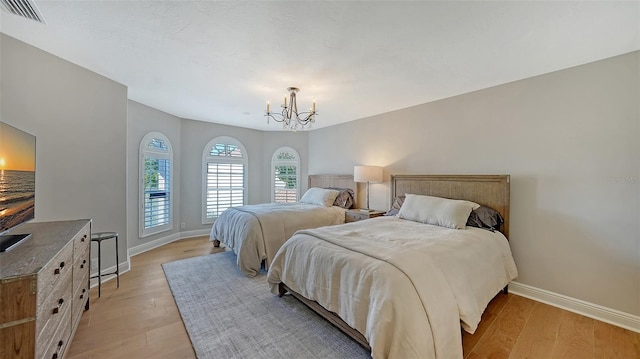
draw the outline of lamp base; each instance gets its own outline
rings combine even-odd
[[[366,208],[364,209],[360,209],[360,212],[364,212],[367,213],[372,212],[375,210]]]

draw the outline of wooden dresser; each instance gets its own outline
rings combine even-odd
[[[27,223],[17,228],[14,233],[32,233],[30,237],[11,250],[0,253],[0,358],[19,358],[58,359],[63,357],[68,348],[83,311],[89,308],[89,283],[91,220],[76,220],[55,222]]]

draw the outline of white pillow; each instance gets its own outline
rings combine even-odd
[[[307,190],[306,192],[300,200],[300,202],[305,203],[321,205],[327,207],[331,207],[339,193],[339,190],[326,189],[314,187]]]
[[[411,194],[406,194],[406,198],[399,211],[398,216],[403,219],[455,229],[465,229],[468,218],[472,210],[479,208],[479,204],[473,202],[462,200],[453,200],[444,198]]]

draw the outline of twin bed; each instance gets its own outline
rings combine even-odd
[[[391,178],[392,203],[400,195],[411,194],[424,196],[408,196],[398,215],[298,232],[283,244],[271,263],[267,279],[273,293],[282,295],[288,291],[370,350],[374,358],[463,358],[460,326],[470,333],[474,332],[489,301],[518,275],[506,237],[509,226],[509,176],[438,176],[398,175]],[[434,198],[425,195],[467,201],[455,201],[456,206],[477,208],[477,204],[496,210],[504,220],[498,231],[469,227],[463,230],[422,223],[431,221],[429,210]],[[453,216],[458,215],[447,202],[441,208]]]
[[[298,230],[341,224],[345,222],[345,208],[337,206],[327,206],[298,202],[296,203],[270,203],[229,208],[221,214],[212,227],[210,238],[216,247],[221,242],[234,251],[237,256],[237,263],[240,270],[248,276],[254,276],[258,274],[263,266],[269,268],[271,261],[282,244]],[[308,188],[329,188],[350,190],[355,198],[356,186],[351,175],[309,175]]]

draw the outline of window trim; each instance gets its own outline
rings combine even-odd
[[[202,153],[201,172],[202,189],[201,196],[201,208],[202,224],[213,224],[218,217],[210,218],[207,217],[207,165],[209,162],[228,163],[242,163],[244,167],[243,176],[244,189],[243,191],[244,205],[248,202],[247,192],[248,186],[248,154],[244,145],[236,138],[229,136],[217,136],[209,141],[205,146]],[[218,156],[210,156],[210,149],[217,143],[229,144],[238,146],[242,152],[243,158]]]
[[[157,131],[153,131],[146,134],[142,139],[140,143],[139,156],[139,232],[139,238],[146,237],[173,229],[174,207],[173,193],[174,191],[174,162],[172,145],[168,138],[163,134]],[[169,222],[166,224],[146,229],[144,224],[145,220],[145,191],[144,184],[145,168],[144,163],[147,158],[169,159],[170,166],[169,171],[170,180],[169,185]],[[166,143],[168,150],[165,152],[151,149],[147,146],[153,138],[162,139]]]
[[[290,164],[296,166],[296,203],[300,198],[300,156],[298,152],[293,148],[288,146],[284,146],[279,148],[275,150],[272,156],[271,165],[271,185],[270,189],[271,193],[271,202],[275,204],[275,168],[276,164],[281,165],[285,165]],[[294,154],[296,158],[295,160],[280,160],[276,159],[277,154],[282,152],[288,152]]]

